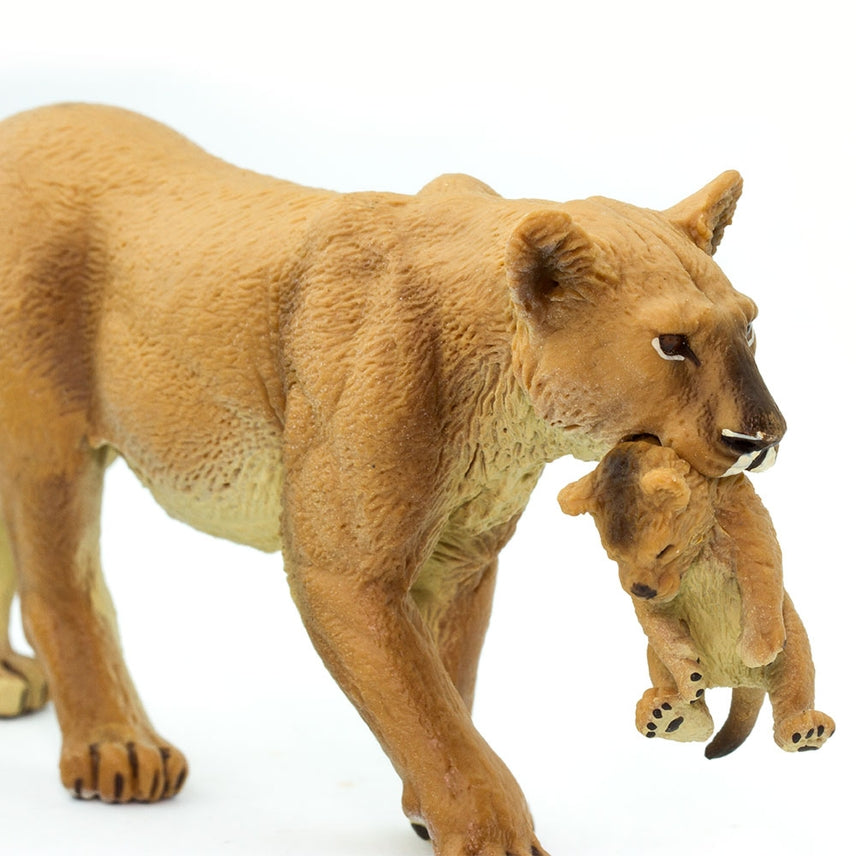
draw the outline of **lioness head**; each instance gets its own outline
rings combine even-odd
[[[518,320],[514,346],[515,371],[540,416],[558,428],[580,428],[606,449],[629,437],[649,435],[675,450],[701,472],[712,477],[771,465],[786,425],[755,365],[754,303],[734,289],[712,258],[725,227],[730,222],[742,184],[739,174],[729,171],[683,202],[661,213],[599,198],[533,211],[518,224],[506,249],[506,271]]]
[[[682,576],[696,557],[714,523],[712,482],[695,471],[672,450],[646,442],[620,443],[604,457],[595,471],[563,489],[558,496],[563,512],[573,515],[588,513],[594,517],[606,552],[618,564],[621,583],[624,589],[636,598],[655,601],[668,601],[677,594]]]

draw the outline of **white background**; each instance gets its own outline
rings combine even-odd
[[[400,2],[201,3],[19,2],[3,0],[0,33],[0,115],[59,100],[101,101],[137,109],[172,125],[213,152],[247,167],[338,190],[415,190],[442,171],[470,172],[505,195],[566,199],[601,193],[653,208],[670,206],[728,167],[742,170],[746,191],[717,258],[735,285],[760,303],[758,362],[791,427],[775,469],[754,480],[776,521],[786,560],[786,582],[812,638],[818,676],[817,705],[838,719],[838,734],[821,752],[788,756],[773,744],[768,706],[750,740],[734,756],[708,763],[700,746],[643,740],[633,728],[633,710],[647,679],[642,635],[589,518],[566,519],[554,503],[557,490],[588,467],[570,460],[549,467],[503,560],[493,622],[482,661],[476,723],[516,773],[528,796],[542,842],[552,854],[828,853],[852,839],[854,745],[853,634],[853,332],[853,27],[843,2],[540,2],[435,2],[419,7]],[[426,854],[431,849],[413,835],[398,811],[398,780],[373,739],[313,654],[291,603],[279,559],[208,538],[167,518],[119,464],[108,474],[103,557],[120,616],[127,659],[155,723],[191,757],[192,775],[180,799],[155,807],[82,804],[67,798],[55,775],[60,737],[51,711],[0,724],[0,849],[5,854]],[[728,692],[709,692],[716,720],[724,719]]]

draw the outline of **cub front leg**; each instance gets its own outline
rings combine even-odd
[[[734,567],[741,595],[742,609],[742,632],[738,644],[738,652],[744,664],[751,668],[766,666],[773,661],[785,645],[786,629],[783,608],[784,594],[781,551],[770,516],[748,479],[742,474],[733,479],[721,493],[717,517],[721,526],[731,538],[736,551]]]
[[[714,727],[711,715],[702,696],[689,700],[679,692],[672,673],[662,662],[650,644],[648,650],[648,665],[653,686],[645,692],[636,707],[636,729],[647,738],[658,737],[682,742],[705,741],[711,736]]]
[[[655,686],[663,685],[659,675],[668,674],[668,680],[682,700],[689,703],[701,698],[708,685],[698,650],[684,622],[669,612],[669,603],[663,608],[633,599],[638,621],[649,640],[649,669]]]
[[[378,739],[403,781],[410,821],[428,832],[436,853],[445,856],[525,856],[540,851],[526,802],[515,779],[474,727],[466,704],[445,667],[434,637],[412,599],[409,588],[430,555],[444,521],[435,514],[437,500],[422,474],[411,482],[401,467],[387,467],[380,457],[373,466],[354,466],[345,455],[319,445],[300,454],[300,467],[287,465],[283,542],[291,590],[311,638],[325,664]],[[362,477],[352,482],[354,470]]]

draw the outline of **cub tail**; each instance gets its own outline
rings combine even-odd
[[[729,754],[739,747],[745,740],[754,726],[766,694],[764,690],[744,687],[734,687],[732,693],[732,700],[728,717],[722,727],[705,749],[705,757],[709,759],[719,758]]]

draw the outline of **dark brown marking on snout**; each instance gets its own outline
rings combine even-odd
[[[739,407],[741,422],[739,426],[721,426],[750,435],[761,432],[765,438],[762,447],[774,446],[780,442],[786,430],[786,423],[773,398],[762,378],[753,357],[748,349],[731,348],[726,351],[725,360],[726,377],[734,383],[735,400]],[[741,449],[740,453],[756,449]]]
[[[634,583],[631,588],[631,593],[635,596],[641,599],[651,599],[657,595],[657,590],[641,583]]]

